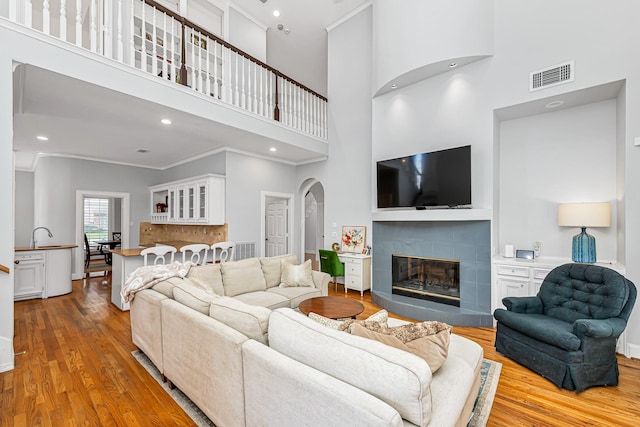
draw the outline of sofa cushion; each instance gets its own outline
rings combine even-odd
[[[391,346],[414,354],[424,359],[428,364],[433,374],[440,368],[447,358],[450,340],[451,326],[437,322],[425,322],[416,324],[412,324],[389,328],[377,326],[371,322],[367,322],[370,324],[360,324],[356,323],[351,325],[350,330],[351,334],[375,340]],[[426,323],[434,327],[426,327]]]
[[[268,322],[271,311],[267,308],[246,304],[233,298],[225,297],[220,297],[211,301],[209,312],[209,316],[244,334],[248,337],[267,345]]]
[[[424,360],[412,354],[375,341],[352,335],[325,327],[295,311],[283,308],[274,311],[269,320],[269,345],[276,350],[292,358],[363,390],[384,401],[397,410],[404,419],[416,425],[423,426],[428,425],[431,415],[431,397],[430,386],[432,375],[429,367]]]
[[[211,264],[213,265],[192,266],[189,271],[186,277],[187,278],[210,293],[214,293],[221,296],[224,295],[224,289],[220,264]]]
[[[151,289],[161,293],[169,298],[174,299],[173,293],[173,289],[176,284],[183,283],[184,279],[176,276],[177,277],[172,277],[165,280],[159,282],[154,285]]]
[[[282,260],[282,271],[281,282],[279,286],[280,288],[295,287],[314,287],[314,284],[311,272],[312,268],[311,260],[307,260],[303,263],[299,265],[292,264],[286,260]]]
[[[267,291],[260,291],[256,292],[251,292],[235,296],[234,298],[247,304],[263,307],[273,310],[277,308],[285,307],[289,308],[291,303],[289,299],[281,295]]]
[[[266,284],[259,258],[249,258],[244,260],[221,263],[221,268],[224,286],[224,295],[232,297],[251,292],[266,290]]]
[[[198,287],[184,280],[183,283],[176,284],[173,290],[174,300],[199,312],[205,314],[209,315],[209,306],[212,300],[220,298],[218,295],[209,293]]]
[[[267,288],[277,287],[281,282],[281,274],[282,276],[281,267],[282,261],[285,260],[293,264],[298,264],[298,259],[296,255],[290,254],[278,256],[273,257],[261,258],[260,259],[261,266],[266,283]]]
[[[290,300],[290,307],[294,309],[298,307],[301,302],[307,299],[321,296],[320,290],[314,287],[288,287],[282,288],[278,287],[274,287],[267,290],[267,292],[273,293],[284,297]]]

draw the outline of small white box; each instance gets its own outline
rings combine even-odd
[[[504,257],[507,258],[513,258],[514,256],[514,245],[510,244],[506,244],[504,248]]]

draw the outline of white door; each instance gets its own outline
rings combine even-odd
[[[287,243],[288,231],[288,200],[279,198],[266,198],[266,215],[265,222],[266,226],[265,235],[265,253],[267,257],[282,255],[287,254],[289,249]]]

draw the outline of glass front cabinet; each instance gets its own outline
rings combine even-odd
[[[151,201],[151,223],[196,224],[221,225],[225,223],[225,177],[220,175],[208,174],[192,178],[158,185],[150,187]]]

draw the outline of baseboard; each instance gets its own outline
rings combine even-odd
[[[626,356],[628,357],[640,359],[640,345],[628,343],[626,347],[625,357]]]
[[[13,370],[15,366],[14,363],[13,344],[12,340],[8,339],[4,337],[0,337],[0,372],[4,372],[8,371]]]

